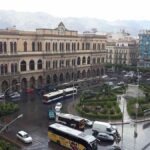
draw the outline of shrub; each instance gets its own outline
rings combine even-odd
[[[4,103],[6,104],[3,103],[1,104],[0,105],[0,117],[8,115],[13,113],[19,110],[19,106],[17,104],[11,103]]]
[[[17,150],[17,148],[13,145],[5,141],[0,139],[0,150]]]

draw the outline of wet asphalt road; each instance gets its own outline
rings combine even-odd
[[[47,135],[47,131],[48,125],[53,122],[48,121],[48,108],[53,108],[54,110],[55,103],[46,105],[42,103],[40,96],[36,95],[32,94],[34,95],[23,95],[21,101],[17,102],[20,106],[20,110],[16,116],[20,114],[24,114],[23,118],[19,119],[13,124],[10,127],[7,133],[5,133],[6,135],[14,140],[21,145],[23,150],[64,150],[66,149],[52,142],[49,142]],[[150,126],[143,130],[143,123],[139,124],[138,125],[138,132],[139,132],[138,136],[135,141],[134,134],[134,127],[130,125],[124,125],[124,136],[123,141],[124,149],[127,150],[150,150]],[[33,138],[33,142],[32,144],[26,145],[21,142],[16,138],[16,134],[18,130],[23,130],[28,132],[32,137]],[[101,144],[98,149],[101,150],[107,150],[112,144],[105,143],[101,143]],[[70,99],[63,101],[63,107],[66,107],[71,99]],[[121,125],[119,125],[118,127],[117,125],[120,135],[121,133]],[[91,133],[91,130],[86,130],[86,132]]]

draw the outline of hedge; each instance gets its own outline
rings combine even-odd
[[[1,139],[0,140],[0,150],[18,150],[18,148],[17,148],[13,145]]]
[[[19,110],[19,108],[18,104],[11,103],[7,103],[3,104],[5,103],[0,103],[0,117],[8,115],[13,113]]]
[[[79,105],[76,105],[76,109],[81,115],[82,116],[87,117],[93,119],[106,119],[104,120],[108,119],[106,120],[110,119],[117,120],[117,119],[121,119],[122,117],[122,113],[121,112],[117,114],[112,114],[114,115],[110,114],[112,115],[106,114],[102,114],[98,113],[97,115],[95,112],[95,114],[91,112],[88,112],[88,113],[82,110],[81,109]]]

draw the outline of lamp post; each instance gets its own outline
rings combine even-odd
[[[74,76],[75,65],[75,61],[73,64],[73,102],[75,98],[74,95],[74,82],[75,74]]]
[[[124,132],[124,98],[122,98],[123,102],[122,103],[122,108],[123,106],[122,111],[122,136],[121,149],[123,149],[123,144]]]
[[[9,126],[13,123],[18,119],[22,118],[23,116],[23,114],[18,115],[15,119],[14,119],[7,124],[0,130],[0,134],[5,130],[9,127],[7,126]]]
[[[136,110],[135,114],[135,118],[134,131],[134,150],[136,150],[136,139],[138,135],[137,130],[137,123],[138,111],[139,105],[138,101],[139,97],[139,71],[137,67],[137,71],[138,79],[137,77],[138,81],[137,80],[138,89],[137,94],[138,92],[137,98],[137,102],[135,104],[135,112]]]

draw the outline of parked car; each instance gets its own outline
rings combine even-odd
[[[32,138],[27,132],[23,131],[19,131],[16,135],[18,139],[25,143],[32,143]]]
[[[100,78],[104,79],[108,78],[108,75],[104,75]]]
[[[122,87],[120,86],[116,86],[112,87],[112,90],[118,89]]]
[[[28,88],[24,91],[28,94],[32,94],[34,91],[34,89],[32,88]]]
[[[94,121],[93,124],[92,129],[93,133],[97,135],[97,133],[106,133],[113,136],[117,133],[117,129],[116,126],[111,125],[111,124],[106,122]]]
[[[54,111],[51,109],[49,109],[48,112],[48,116],[50,120],[51,120],[55,119],[56,115],[55,111]]]
[[[0,99],[4,99],[5,96],[4,93],[0,93]]]
[[[85,125],[88,127],[92,127],[93,123],[94,122],[88,119],[84,118],[85,122]]]
[[[125,84],[124,81],[120,81],[122,82],[118,82],[117,85],[120,86]]]
[[[106,150],[123,150],[119,147],[120,146],[114,145],[109,148]]]
[[[11,99],[17,99],[21,97],[19,96],[21,96],[19,92],[14,92],[9,95]]]
[[[101,141],[105,141],[112,142],[114,141],[114,137],[113,136],[106,133],[98,133],[96,136],[97,139]]]
[[[62,103],[58,102],[57,102],[55,106],[55,109],[56,111],[61,109],[62,107]]]

